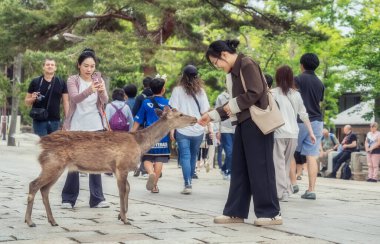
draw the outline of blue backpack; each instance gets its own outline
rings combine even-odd
[[[115,131],[129,131],[129,124],[126,116],[125,115],[122,110],[126,105],[120,108],[118,108],[113,104],[111,102],[111,105],[115,108],[116,112],[111,116],[109,123],[111,129]]]

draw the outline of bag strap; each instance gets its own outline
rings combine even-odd
[[[157,102],[154,98],[155,97],[149,97],[149,99],[153,104],[154,108],[157,108],[162,110],[158,103]]]
[[[195,95],[196,94],[191,93],[191,95],[195,101],[197,105],[200,115],[202,116],[202,115],[199,102]]]
[[[52,88],[51,86],[48,102],[46,108],[47,110],[50,104],[51,99],[53,90],[54,88],[55,82],[55,78],[54,76],[51,82],[53,82],[52,86],[51,84]]]
[[[112,103],[110,103],[112,107],[113,106],[114,107],[116,111],[121,111],[126,105],[125,103],[121,108],[117,108],[116,105],[115,105]]]

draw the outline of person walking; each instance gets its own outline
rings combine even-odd
[[[34,133],[41,137],[49,134],[59,129],[60,125],[60,107],[62,101],[65,117],[67,117],[69,106],[67,87],[66,83],[60,80],[55,74],[57,68],[55,60],[50,58],[46,58],[43,65],[43,75],[32,80],[29,86],[25,99],[25,104],[28,106],[32,106],[32,109],[39,109],[43,108],[47,110],[48,114],[46,118],[33,116],[31,112],[33,121],[33,125],[32,125]]]
[[[280,211],[279,201],[277,197],[274,165],[273,158],[273,132],[266,135],[264,135],[251,118],[249,107],[255,105],[263,109],[267,107],[269,103],[267,95],[268,88],[260,68],[258,64],[250,58],[241,53],[239,54],[235,51],[240,41],[236,40],[218,40],[211,43],[208,48],[205,55],[209,63],[216,68],[221,69],[227,74],[226,79],[226,86],[231,98],[228,103],[205,114],[197,122],[203,126],[212,120],[216,122],[230,117],[236,127],[233,147],[231,177],[229,192],[226,204],[223,211],[223,215],[215,217],[214,222],[219,224],[232,223],[242,223],[248,216],[250,206],[251,198],[253,198],[254,206],[254,211],[257,218],[253,223],[258,226],[267,225],[278,225],[283,223]],[[245,91],[242,83],[244,80],[247,91]]]
[[[96,71],[97,58],[93,49],[85,48],[78,58],[77,63],[79,74],[73,75],[69,77],[67,83],[70,102],[69,111],[64,123],[63,129],[71,131],[99,131],[100,134],[105,128],[105,123],[103,116],[103,106],[108,102],[108,95],[105,87],[105,83],[100,73]],[[61,208],[66,209],[70,209],[74,207],[79,194],[79,176],[78,172],[69,172],[62,192],[62,203]],[[108,208],[110,205],[105,200],[102,189],[101,174],[90,174],[89,179],[90,197],[89,204],[91,208]]]
[[[319,152],[322,135],[323,125],[323,119],[320,104],[323,100],[324,96],[324,86],[320,79],[316,76],[315,71],[319,65],[319,60],[317,55],[313,53],[304,53],[300,59],[300,68],[302,73],[299,76],[295,77],[295,83],[300,93],[308,114],[316,140],[314,144],[311,140],[308,129],[302,120],[298,119],[298,124],[299,130],[298,141],[295,156],[296,162],[301,163],[305,160],[301,157],[306,156],[308,176],[308,181],[309,183],[308,188],[302,196],[300,197],[304,199],[315,200],[316,198],[315,188],[318,171],[318,166],[317,159],[319,155]],[[295,175],[294,171],[292,175]]]
[[[137,88],[134,84],[131,84],[124,86],[124,89],[123,87],[126,97],[127,95],[126,102],[127,104],[130,108],[132,110],[136,101],[137,89]]]
[[[225,121],[220,121],[217,125],[218,130],[216,134],[217,138],[220,142],[219,148],[220,147],[222,148],[218,150],[218,163],[223,175],[223,179],[230,180],[231,176],[232,156],[233,141],[234,141],[235,126],[232,124],[230,119],[223,120]],[[227,103],[229,101],[230,97],[227,91],[223,91],[217,98],[215,104],[215,108],[220,107]],[[221,162],[223,160],[221,155],[223,149],[225,153],[225,159],[223,165],[219,161],[219,157]]]
[[[365,147],[367,154],[368,173],[368,177],[367,182],[377,182],[378,180],[378,172],[380,160],[380,133],[378,130],[378,123],[373,121],[370,125],[370,130],[367,134],[365,142]]]
[[[143,89],[142,93],[135,98],[134,107],[133,105],[132,112],[133,116],[137,116],[136,115],[140,109],[141,106],[144,100],[148,97],[154,96],[150,88],[150,83],[152,79],[152,78],[148,76],[143,79]],[[145,178],[149,176],[148,175],[144,168],[144,164],[141,162],[139,166],[134,172],[133,176],[137,178],[140,174],[141,172],[141,176]],[[140,128],[143,128],[143,125],[141,125]]]
[[[192,65],[187,65],[184,69],[178,85],[175,87],[169,100],[170,106],[187,115],[199,118],[210,109],[208,98],[203,88],[203,82],[199,77],[197,68]],[[180,156],[180,161],[184,182],[184,188],[182,194],[192,194],[192,176],[194,175],[198,153],[204,134],[204,128],[198,124],[175,130],[170,133],[171,140],[177,141],[178,147],[178,152]],[[212,134],[212,129],[208,132]]]
[[[135,123],[133,127],[132,131],[137,131],[140,125],[144,125],[144,129],[150,126],[158,120],[159,118],[155,111],[155,109],[163,110],[165,106],[168,106],[168,100],[163,96],[165,92],[165,80],[160,78],[153,78],[150,83],[150,88],[154,95],[144,100],[138,112],[135,117]],[[168,163],[170,156],[169,139],[168,135],[164,137],[143,156],[141,160],[143,164],[145,169],[149,176],[146,185],[146,189],[154,193],[159,193],[158,181],[162,172],[163,166],[164,163]]]
[[[308,130],[311,142],[315,143],[315,138],[303,101],[299,92],[295,90],[293,72],[289,66],[285,65],[278,68],[275,76],[276,86],[277,87],[271,90],[274,97],[279,106],[283,119],[284,117],[285,124],[281,127],[275,130],[274,137],[274,143],[273,158],[275,165],[276,180],[277,196],[280,201],[287,201],[292,191],[289,175],[290,171],[290,164],[294,154],[297,144],[298,135],[299,129],[297,123],[297,114],[306,126]]]

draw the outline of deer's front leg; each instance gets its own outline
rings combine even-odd
[[[120,212],[118,218],[120,220],[124,222],[124,224],[128,224],[128,221],[126,217],[126,207],[125,203],[126,187],[126,181],[127,183],[126,175],[122,174],[119,173],[121,172],[117,172],[116,174],[118,187],[119,191],[120,203]]]

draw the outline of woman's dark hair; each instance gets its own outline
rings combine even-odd
[[[277,69],[275,77],[277,87],[280,87],[284,95],[287,95],[290,89],[295,89],[293,72],[291,68],[287,65],[283,65]]]
[[[96,65],[99,61],[95,54],[95,51],[94,50],[89,48],[85,48],[79,56],[78,59],[77,64],[80,65],[82,64],[85,59],[89,58],[93,58],[94,62],[95,60]]]
[[[130,85],[123,86],[125,87],[123,88],[125,93],[128,97],[128,98],[132,98],[136,97],[137,93],[137,89],[136,85],[132,84],[128,84]]]
[[[224,51],[234,54],[236,53],[236,49],[240,42],[237,40],[224,40],[226,41],[220,40],[219,40],[212,42],[209,46],[207,52],[206,50],[205,56],[211,66],[214,66],[212,62],[210,61],[209,57],[211,56],[217,58],[221,58],[221,53]]]
[[[198,72],[195,66],[191,65],[187,65],[184,69],[181,78],[179,82],[179,85],[183,87],[185,91],[186,94],[190,95],[194,95],[199,93],[203,87],[203,82],[198,76]]]
[[[125,94],[124,90],[120,88],[117,88],[113,90],[112,96],[112,100],[115,101],[115,100],[118,101],[125,101]]]
[[[160,78],[153,78],[150,83],[150,88],[153,93],[154,94],[156,95],[161,93],[162,90],[165,84],[165,80]]]

